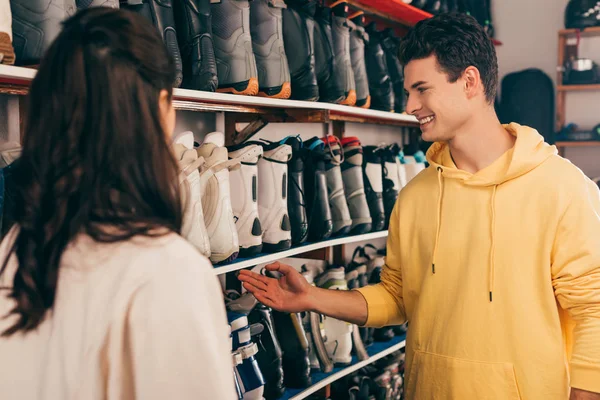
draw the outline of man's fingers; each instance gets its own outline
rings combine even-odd
[[[241,281],[245,283],[248,283],[260,289],[265,291],[269,288],[267,283],[263,281],[262,276],[256,274],[252,275],[245,275],[247,274],[241,275],[237,278]],[[258,276],[253,276],[256,275]]]
[[[255,293],[253,293],[257,300],[268,307],[275,309],[277,309],[276,305],[271,299],[266,296],[265,292],[261,292],[259,291]]]
[[[279,262],[275,262],[266,266],[265,268],[270,271],[277,271],[283,274],[284,275],[286,275],[294,269],[290,266]]]
[[[245,289],[254,295],[258,299],[257,295],[263,295],[264,297],[265,290],[258,287],[250,283],[246,282],[245,282],[242,284]]]
[[[251,279],[256,280],[262,282],[266,285],[269,284],[269,280],[273,280],[273,279],[256,273],[248,270],[241,270],[238,275],[238,279],[243,282],[247,281]]]

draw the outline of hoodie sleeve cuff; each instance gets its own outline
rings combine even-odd
[[[571,387],[588,391],[595,393],[600,393],[600,364],[576,363],[572,362],[570,365],[570,379]]]
[[[381,284],[367,286],[354,290],[360,293],[365,299],[367,303],[368,317],[364,326],[373,327],[382,327],[386,325],[390,319],[390,317],[395,315],[397,312],[396,304],[390,296],[390,295]]]

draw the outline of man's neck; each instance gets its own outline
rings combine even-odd
[[[475,173],[489,166],[503,154],[514,146],[516,137],[505,130],[501,124],[492,108],[474,117],[461,128],[459,134],[454,138],[448,142],[451,156],[457,168],[471,173]]]

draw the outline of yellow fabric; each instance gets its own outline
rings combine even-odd
[[[368,326],[395,325],[408,320],[406,388],[408,400],[483,399],[523,399],[566,400],[570,386],[600,393],[600,194],[597,186],[570,162],[558,156],[555,146],[547,145],[535,130],[513,123],[504,127],[517,138],[515,146],[486,168],[474,174],[459,170],[452,161],[447,144],[433,144],[427,154],[430,166],[411,181],[401,192],[391,217],[386,260],[380,285],[360,289],[368,304]]]

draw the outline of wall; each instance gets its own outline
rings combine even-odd
[[[532,67],[539,68],[548,74],[556,84],[556,78],[558,51],[558,30],[564,29],[564,11],[568,0],[493,0],[493,15],[496,32],[496,37],[504,44],[497,47],[500,73],[500,79],[508,73]],[[598,107],[600,100],[600,92],[572,92],[567,94],[567,121],[576,123],[583,129],[590,129],[600,122]],[[600,148],[573,148],[567,149],[565,156],[578,166],[590,177],[600,176]],[[580,44],[580,56],[591,58],[600,64],[600,38],[584,38]]]

